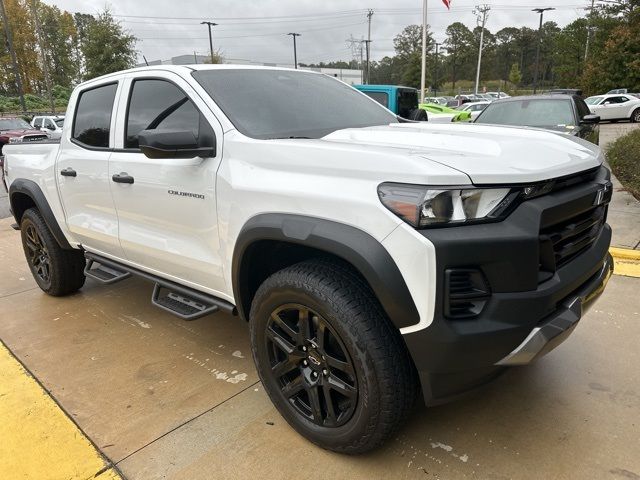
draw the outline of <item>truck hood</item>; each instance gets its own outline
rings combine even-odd
[[[588,142],[565,134],[539,129],[493,126],[463,123],[443,124],[414,123],[340,130],[323,137],[323,141],[382,146],[400,149],[413,156],[418,156],[449,167],[466,174],[474,184],[530,183],[565,176],[599,166],[603,163],[604,158],[599,147]]]

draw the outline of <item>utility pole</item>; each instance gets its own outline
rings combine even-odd
[[[371,33],[371,26],[372,16],[374,15],[374,11],[370,9],[367,14],[368,22],[368,38],[366,42],[366,84],[370,84],[370,55]]]
[[[366,74],[366,78],[364,82],[365,84],[369,84],[370,82],[370,46],[371,40],[363,40],[362,42],[364,43],[365,47],[364,51],[366,52],[366,56],[364,72]]]
[[[37,12],[37,6],[35,0],[31,4],[34,18],[39,49],[41,53],[43,66],[43,71],[45,78],[45,84],[50,103],[52,113],[56,115],[55,102],[52,93],[51,81],[46,54],[43,46],[42,35],[41,29]]]
[[[17,88],[23,114],[26,113],[26,107],[23,87],[16,56],[13,46],[12,35],[10,27],[4,6],[4,0],[0,0],[0,16],[3,22],[7,45],[11,59]]]
[[[595,0],[591,0],[591,7],[586,7],[589,11],[588,22],[588,30],[586,42],[585,53],[584,59],[586,64],[588,58],[589,50],[592,33],[593,14],[595,6]]]
[[[421,87],[420,102],[424,104],[425,98],[426,76],[426,64],[427,42],[427,0],[423,0],[423,14],[422,37],[422,55],[421,78]]]
[[[434,88],[434,97],[437,97],[438,85],[438,80],[439,74],[438,70],[439,66],[438,61],[439,47],[443,44],[435,42],[435,63],[434,82],[433,80]]]
[[[483,47],[484,35],[484,31],[486,24],[488,12],[492,9],[490,6],[485,4],[485,5],[478,6],[474,9],[473,13],[477,16],[478,20],[478,25],[481,26],[481,32],[479,48],[477,68],[475,87],[475,94],[478,94],[480,78],[481,67]]]
[[[299,68],[298,67],[297,56],[297,48],[296,37],[298,37],[302,35],[299,33],[288,33],[287,35],[291,36],[293,37],[294,57],[294,61],[295,69]]]
[[[534,74],[534,94],[536,94],[537,90],[539,74],[539,67],[540,53],[542,40],[542,36],[543,16],[545,11],[556,10],[552,7],[548,7],[546,8],[538,8],[531,10],[538,13],[539,13],[540,17],[536,55],[536,60]]]
[[[213,26],[217,26],[218,24],[213,22],[207,21],[202,21],[201,24],[204,25],[206,24],[208,27],[208,33],[209,37],[210,49],[211,64],[214,64],[214,54],[212,38],[212,30],[211,30]]]

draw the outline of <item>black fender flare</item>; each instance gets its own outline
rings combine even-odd
[[[271,213],[258,215],[248,220],[241,230],[234,249],[232,265],[232,285],[238,311],[242,318],[248,319],[249,301],[249,267],[245,261],[245,252],[253,243],[265,240],[278,241],[306,246],[332,254],[351,264],[366,280],[394,325],[399,329],[419,323],[419,314],[404,279],[395,262],[382,244],[366,232],[348,225],[319,218],[290,214]]]
[[[17,179],[11,183],[9,190],[9,199],[12,212],[17,223],[20,224],[21,218],[23,213],[17,204],[17,194],[22,194],[28,196],[33,202],[40,212],[53,236],[61,248],[67,250],[73,249],[64,235],[54,214],[47,200],[38,184],[31,180],[25,179]]]

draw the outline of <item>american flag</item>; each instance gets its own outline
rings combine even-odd
[[[450,9],[450,5],[452,0],[442,0],[445,6],[449,9]]]

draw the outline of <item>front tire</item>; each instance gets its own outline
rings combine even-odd
[[[354,454],[366,452],[382,444],[399,426],[406,417],[416,398],[416,380],[409,355],[398,331],[390,322],[368,285],[347,265],[326,260],[312,260],[297,264],[275,273],[260,286],[252,303],[250,323],[253,356],[261,380],[274,405],[291,426],[310,441],[324,448],[338,452]]]
[[[27,261],[33,276],[39,287],[46,293],[53,296],[64,296],[79,290],[85,282],[84,268],[86,263],[83,253],[78,250],[65,250],[61,248],[51,233],[39,211],[34,208],[26,210],[21,219],[20,227],[23,247]]]

